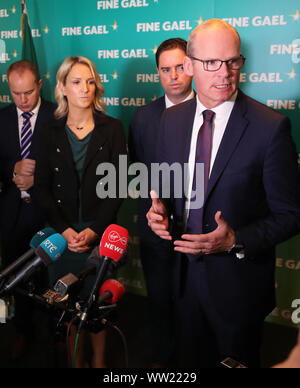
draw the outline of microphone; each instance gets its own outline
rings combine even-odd
[[[31,240],[29,244],[31,248],[20,257],[0,273],[0,281],[8,275],[13,271],[17,269],[18,267],[24,263],[31,257],[35,254],[35,249],[48,237],[56,233],[57,232],[53,229],[54,228],[48,227],[37,232]]]
[[[125,288],[123,284],[119,281],[115,279],[107,279],[103,284],[100,289],[100,295],[98,299],[98,304],[102,305],[103,301],[109,304],[114,304],[120,300],[123,296],[125,292]]]
[[[12,280],[11,280],[5,285],[3,291],[0,293],[7,293],[13,288],[21,281],[31,275],[40,264],[47,266],[61,257],[67,247],[67,242],[64,237],[59,234],[53,234],[42,242],[35,251],[36,257],[21,269]]]
[[[65,275],[56,282],[54,286],[54,291],[63,296],[78,289],[78,287],[87,276],[91,274],[96,273],[96,270],[101,266],[103,262],[103,258],[100,254],[99,249],[99,245],[93,249],[90,255],[87,259],[85,267],[77,274],[69,273]],[[118,262],[110,262],[107,270],[106,277],[108,279],[113,277],[116,272],[117,268],[121,265],[121,260]]]
[[[118,225],[112,224],[105,230],[101,239],[99,248],[100,256],[103,256],[103,261],[99,270],[93,287],[90,294],[83,312],[80,317],[80,322],[78,328],[78,332],[80,331],[84,322],[87,318],[87,313],[95,299],[95,295],[99,287],[103,282],[105,276],[109,265],[112,262],[118,262],[126,252],[129,238],[128,230]]]

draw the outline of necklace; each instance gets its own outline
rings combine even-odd
[[[82,127],[78,127],[74,124],[68,123],[66,124],[70,127],[75,127],[75,129],[80,131],[84,129],[84,128],[87,123],[83,124],[83,126]]]

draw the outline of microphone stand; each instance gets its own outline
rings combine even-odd
[[[81,330],[83,325],[87,318],[88,312],[90,309],[96,298],[96,296],[95,296],[100,285],[103,281],[109,264],[112,259],[108,258],[110,257],[105,256],[103,260],[102,264],[97,274],[97,276],[84,309],[80,316],[80,322],[78,328],[78,334]]]

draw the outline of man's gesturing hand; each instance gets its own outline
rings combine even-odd
[[[152,205],[146,216],[147,218],[149,227],[151,228],[153,232],[163,239],[168,240],[173,240],[168,230],[169,225],[169,221],[166,209],[163,203],[159,200],[156,192],[152,190],[150,193],[152,200]]]
[[[235,242],[235,234],[233,230],[225,220],[223,219],[221,211],[218,211],[215,216],[215,220],[218,226],[213,232],[206,234],[199,234],[195,235],[187,234],[182,235],[182,240],[178,240],[174,242],[175,250],[182,253],[195,254],[193,255],[209,254],[227,251],[231,249]]]

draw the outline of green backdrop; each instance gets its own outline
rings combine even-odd
[[[179,36],[187,39],[191,30],[204,20],[214,17],[223,18],[236,27],[242,37],[242,53],[247,59],[241,75],[241,89],[249,95],[289,116],[293,125],[293,134],[299,153],[300,147],[299,113],[300,103],[300,7],[299,0],[289,0],[285,2],[274,0],[266,0],[259,2],[238,2],[234,0],[177,1],[171,0],[111,0],[107,1],[87,0],[27,0],[26,2],[39,64],[44,84],[43,96],[54,101],[55,75],[58,67],[65,57],[72,55],[85,55],[95,63],[103,82],[109,114],[122,120],[127,131],[135,107],[148,103],[162,94],[155,66],[155,50],[163,40]],[[292,326],[291,313],[300,317],[296,310],[291,307],[293,300],[300,299],[300,240],[299,236],[278,247],[277,272],[277,281],[278,307],[268,319],[275,322]],[[0,11],[0,108],[11,102],[5,73],[9,65],[21,56],[20,22],[21,16],[21,1],[13,0],[1,0]],[[120,223],[127,227],[131,233],[130,254],[131,260],[121,273],[121,278],[129,291],[145,295],[145,287],[139,258],[136,207],[136,201],[130,199],[125,202],[120,215]]]

